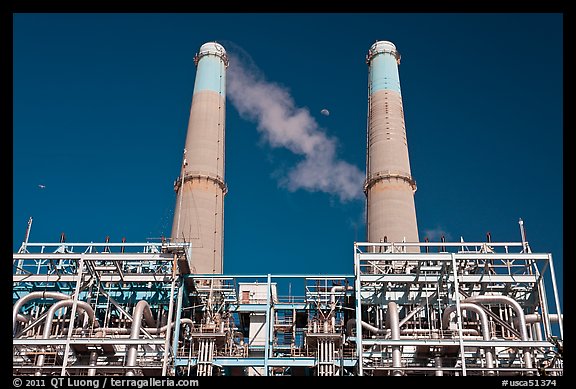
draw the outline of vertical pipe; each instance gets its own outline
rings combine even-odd
[[[416,184],[411,174],[398,68],[400,56],[394,44],[388,41],[377,41],[371,47],[366,58],[369,69],[369,89],[367,163],[367,175],[364,189],[367,199],[367,238],[369,242],[380,242],[386,235],[389,242],[419,242],[414,199]],[[407,248],[407,252],[420,252],[419,247],[415,246]]]
[[[322,363],[323,359],[323,343],[322,341],[318,341],[318,375],[321,376],[323,375],[323,367]]]
[[[361,280],[360,259],[357,252],[355,244],[354,250],[354,254],[355,294],[355,310],[356,342],[357,366],[357,372],[359,376],[363,376],[363,354],[362,337],[362,333],[361,298]]]
[[[457,264],[455,254],[451,253],[452,270],[454,279],[454,296],[456,304],[456,311],[458,323],[459,341],[461,360],[462,368],[462,372],[463,376],[466,376],[466,372],[465,353],[463,342],[462,322],[461,315],[461,307],[458,277]]]
[[[399,315],[397,304],[394,302],[388,302],[387,321],[387,326],[391,331],[391,340],[400,340],[400,336]],[[401,358],[401,353],[400,346],[392,346],[392,365],[394,368],[398,368],[402,367]],[[393,370],[393,376],[399,376],[403,375],[402,370]]]
[[[177,304],[176,311],[176,315],[175,322],[177,323],[174,330],[174,335],[172,349],[173,349],[174,359],[176,360],[178,356],[178,349],[180,333],[180,325],[177,324],[181,322],[181,317],[182,307],[183,293],[185,288],[184,285],[184,281],[182,280],[179,285],[178,290]]]
[[[271,276],[269,273],[267,276],[267,287],[266,310],[266,320],[265,327],[266,331],[265,344],[264,366],[264,370],[265,376],[269,376],[269,370],[268,368],[271,338],[271,330],[274,326],[270,324],[271,319]]]
[[[558,321],[560,333],[560,338],[563,339],[563,320],[562,313],[560,307],[558,291],[555,274],[553,259],[551,254],[548,254],[548,260],[550,268],[552,282],[556,308],[558,316]]]
[[[435,346],[434,365],[436,368],[435,372],[435,376],[443,376],[442,363],[442,359],[440,353],[440,349],[436,347]],[[433,332],[431,335],[432,340],[433,339],[439,339],[439,335],[437,332]]]
[[[168,312],[166,336],[164,347],[164,355],[162,369],[162,376],[166,375],[168,364],[168,360],[169,348],[171,332],[172,318],[174,307],[174,292],[175,286],[177,279],[176,270],[177,272],[177,256],[175,253],[173,257],[172,270],[172,279],[170,291],[169,307]],[[176,357],[176,351],[174,348],[172,351],[174,360]],[[175,327],[179,327],[179,323]]]
[[[89,364],[91,367],[94,366],[94,367],[97,365],[98,353],[97,351],[91,351],[90,355]],[[89,370],[88,368],[88,376],[95,376],[96,374],[96,369],[94,368],[90,368]]]
[[[136,340],[139,339],[142,321],[143,317],[147,316],[152,319],[152,316],[149,305],[145,300],[139,301],[134,309],[133,316],[133,320],[130,335],[130,339]],[[135,367],[137,362],[138,346],[137,344],[128,346],[126,362],[126,367],[128,368]],[[127,369],[126,376],[134,376],[135,374],[134,369]]]
[[[72,302],[71,318],[75,318],[76,311],[79,304],[78,297],[80,293],[81,283],[84,279],[84,254],[81,254],[78,263],[78,267],[76,275],[76,282],[75,289],[74,293],[72,297]],[[61,372],[61,376],[65,376],[69,356],[70,346],[70,340],[72,336],[73,330],[73,320],[71,319],[67,335],[62,365]]]
[[[537,341],[542,341],[542,336],[541,327],[539,322],[534,322],[536,323],[532,323],[533,328],[533,332]]]

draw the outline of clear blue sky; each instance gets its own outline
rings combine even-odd
[[[18,250],[30,215],[34,218],[30,241],[55,243],[64,231],[69,242],[103,241],[107,234],[114,241],[138,242],[170,235],[175,199],[172,183],[179,173],[195,76],[193,57],[202,43],[214,40],[246,52],[269,81],[287,88],[297,107],[307,108],[325,133],[338,139],[338,157],[364,171],[366,145],[367,71],[365,56],[374,40],[391,40],[402,55],[400,74],[412,173],[419,186],[415,198],[420,235],[438,239],[442,232],[450,240],[483,241],[488,230],[494,241],[520,241],[518,218],[523,218],[533,252],[552,252],[559,274],[563,258],[563,20],[561,14],[104,14],[14,14],[13,249]],[[320,192],[290,191],[279,185],[278,174],[297,164],[300,159],[285,149],[270,147],[256,130],[256,124],[241,117],[228,101],[226,131],[226,176],[224,269],[227,274],[273,273],[353,274],[353,242],[365,240],[364,201],[341,202],[338,197]],[[320,115],[323,108],[330,110],[330,116]]]

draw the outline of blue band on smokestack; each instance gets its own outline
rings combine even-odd
[[[219,44],[214,42],[210,42],[202,45],[195,59],[197,65],[197,69],[194,89],[194,93],[206,90],[214,91],[225,95],[225,69],[228,64],[228,60],[224,48]]]
[[[399,55],[395,47],[391,42],[383,41],[378,41],[371,48],[368,55],[368,61],[370,65],[370,77],[371,93],[374,93],[380,90],[388,90],[395,91],[401,94],[400,82],[399,80],[398,67]]]

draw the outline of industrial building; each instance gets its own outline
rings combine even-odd
[[[473,242],[419,241],[414,198],[416,183],[411,173],[398,69],[401,56],[392,42],[376,41],[366,56],[369,76],[366,179],[364,187],[367,201],[367,242],[350,242],[355,274],[270,274],[236,275],[223,273],[224,200],[227,190],[225,179],[225,119],[227,51],[215,41],[203,44],[195,58],[197,70],[187,135],[179,176],[175,182],[176,202],[171,238],[155,243],[104,242],[100,243],[67,242],[64,236],[56,243],[35,243],[27,241],[33,222],[30,218],[27,233],[18,252],[13,254],[13,375],[145,376],[285,376],[311,375],[322,376],[563,376],[563,322],[552,254],[532,252],[520,219],[517,242],[492,242],[490,236]],[[280,295],[278,285],[288,282],[303,288],[287,297]]]

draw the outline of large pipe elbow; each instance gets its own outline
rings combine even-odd
[[[478,316],[480,320],[482,333],[484,341],[488,341],[491,339],[488,322],[488,317],[485,311],[479,306],[475,304],[471,303],[462,302],[460,305],[460,310],[466,310],[475,312]],[[449,322],[451,313],[457,310],[456,304],[445,309],[442,316],[442,327],[445,329],[449,327]],[[488,346],[485,350],[486,361],[486,365],[488,369],[492,369],[494,366],[494,364],[492,352]],[[494,373],[493,371],[489,371],[488,374],[493,375]]]
[[[129,339],[139,339],[143,317],[149,326],[154,327],[155,324],[149,304],[145,300],[141,300],[136,305],[133,312],[133,321]],[[125,366],[129,368],[135,367],[137,358],[138,345],[130,345],[127,354],[126,362]],[[130,368],[126,373],[127,376],[134,376],[134,371]]]
[[[72,298],[69,295],[57,292],[43,291],[35,291],[37,292],[32,292],[21,298],[14,304],[13,309],[13,332],[15,335],[18,318],[18,315],[21,308],[28,302],[35,299],[49,299],[64,300]]]
[[[518,319],[519,327],[518,329],[520,333],[522,341],[527,341],[528,337],[526,329],[526,322],[524,313],[522,308],[518,302],[511,298],[507,296],[485,295],[475,296],[469,297],[463,300],[464,303],[496,303],[509,305],[515,312]]]
[[[64,307],[68,307],[74,305],[74,300],[69,299],[67,300],[59,301],[51,306],[48,312],[46,319],[46,323],[44,327],[43,335],[43,339],[48,339],[50,335],[51,331],[52,323],[56,312],[60,309]],[[94,312],[91,306],[86,302],[81,301],[77,301],[77,306],[86,312],[91,322],[98,326],[98,322],[96,321]]]
[[[49,339],[51,333],[53,321],[55,315],[58,310],[64,307],[72,306],[76,302],[71,299],[65,299],[67,300],[60,301],[52,305],[48,311],[45,322],[42,339]],[[94,312],[92,308],[88,303],[81,301],[76,301],[77,306],[87,313],[90,320],[93,323],[97,326],[98,322],[96,321]],[[41,369],[44,364],[45,355],[43,354],[38,355],[37,364],[36,364],[39,369],[36,372],[36,376],[41,375]],[[72,317],[71,322],[74,321]]]
[[[526,319],[522,308],[519,303],[510,297],[506,296],[490,295],[479,295],[466,298],[462,302],[477,303],[492,303],[509,305],[514,311],[517,317],[517,325],[522,341],[529,341],[526,326]],[[533,366],[532,359],[532,353],[528,350],[524,350],[524,361],[527,368],[531,370]],[[528,372],[528,375],[532,375],[532,372]]]

